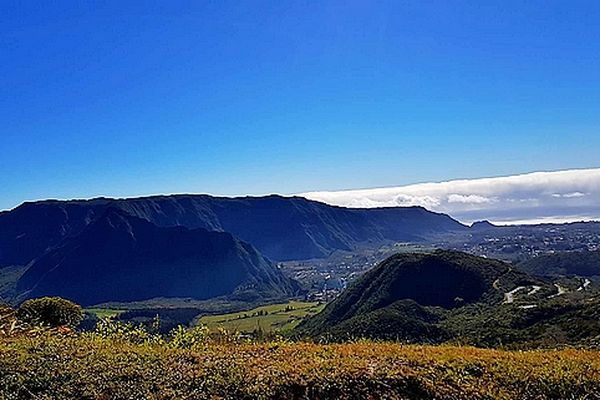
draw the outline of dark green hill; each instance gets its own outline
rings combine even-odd
[[[444,342],[448,341],[481,346],[552,346],[566,344],[584,344],[597,343],[600,338],[600,299],[593,291],[560,293],[552,282],[529,276],[506,263],[457,252],[439,250],[429,254],[400,254],[392,256],[358,279],[320,313],[303,322],[296,331],[297,335],[336,340],[362,337],[419,342]]]
[[[161,297],[187,297],[197,299],[205,299],[224,296],[246,301],[252,301],[292,296],[297,292],[296,284],[283,276],[280,271],[264,258],[250,245],[238,240],[228,233],[207,231],[200,228],[191,230],[183,227],[158,227],[145,220],[128,215],[120,210],[108,210],[105,214],[87,225],[79,235],[67,239],[60,245],[34,260],[17,284],[17,289],[28,297],[55,295],[68,298],[83,305],[90,305],[108,301],[133,301]]]
[[[464,344],[493,347],[501,347],[506,346],[514,348],[551,347],[566,345],[589,346],[598,346],[600,342],[600,296],[590,295],[584,297],[579,294],[571,294],[538,301],[536,307],[527,309],[513,304],[488,305],[482,304],[475,304],[449,311],[438,325],[454,341]]]
[[[584,277],[600,277],[600,251],[579,251],[577,252],[565,252],[539,256],[531,259],[519,264],[519,268],[529,273],[541,276],[553,276],[576,275]]]
[[[301,328],[310,334],[319,334],[327,332],[345,333],[364,332],[369,336],[386,337],[398,335],[397,326],[402,325],[402,329],[411,324],[423,325],[427,331],[429,324],[438,322],[440,314],[436,309],[451,309],[478,302],[490,304],[500,303],[503,299],[503,288],[511,288],[522,285],[529,285],[537,282],[525,274],[514,270],[507,264],[499,261],[482,258],[459,252],[439,250],[429,254],[399,254],[392,256],[364,275],[347,288],[338,298],[325,308],[323,312],[307,321]],[[400,325],[396,320],[407,320]],[[389,325],[389,330],[381,328]]]

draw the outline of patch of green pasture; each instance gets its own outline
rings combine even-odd
[[[325,305],[317,302],[291,301],[284,303],[274,304],[258,307],[250,310],[226,314],[205,316],[201,317],[198,322],[206,325],[213,331],[219,328],[223,328],[229,331],[237,331],[246,333],[261,330],[265,332],[284,331],[292,329],[308,316],[313,315],[321,311]]]
[[[126,310],[117,309],[101,308],[85,308],[84,311],[95,315],[96,317],[101,318],[113,318],[125,312]]]

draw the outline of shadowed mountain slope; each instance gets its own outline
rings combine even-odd
[[[105,214],[90,222],[79,235],[69,238],[34,261],[17,283],[17,289],[30,297],[57,295],[71,299],[83,305],[89,305],[109,301],[132,301],[160,297],[186,297],[202,299],[224,296],[250,301],[274,297],[290,296],[297,292],[297,285],[283,276],[280,271],[258,253],[251,245],[238,240],[228,233],[207,231],[201,228],[190,230],[184,227],[158,227],[147,221],[127,214],[120,210],[107,210]]]

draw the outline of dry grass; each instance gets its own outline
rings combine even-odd
[[[5,338],[0,340],[0,399],[8,399],[314,399],[600,399],[600,352],[592,350],[544,350],[517,352],[446,346],[423,346],[365,342],[325,345],[279,342],[259,344],[204,344],[192,350],[173,349],[164,344],[136,345],[126,341],[79,335],[70,337],[43,334],[36,337]]]

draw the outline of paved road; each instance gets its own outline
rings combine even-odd
[[[526,288],[525,286],[520,286],[504,294],[504,303],[509,304],[514,302],[514,294],[515,294],[519,291]]]
[[[563,295],[564,294],[568,292],[568,289],[556,284],[553,285],[557,288],[557,293],[554,294],[550,296],[548,296],[548,298],[552,298]]]
[[[577,290],[578,291],[582,291],[587,289],[587,288],[591,283],[591,281],[590,280],[586,278],[583,283]]]
[[[532,290],[527,293],[528,296],[532,295],[536,293],[541,290],[541,287],[536,285],[533,285],[532,288]]]

